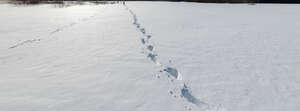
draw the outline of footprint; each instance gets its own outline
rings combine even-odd
[[[150,39],[152,36],[151,35],[147,35],[147,39]]]
[[[61,31],[61,29],[56,29],[56,30],[51,32],[50,35],[52,35],[53,34]]]
[[[187,85],[185,83],[183,87],[181,90],[181,96],[185,98],[188,102],[192,103],[198,106],[199,108],[207,110],[208,108],[209,110],[209,104],[205,103],[206,102],[201,101],[192,95]]]
[[[142,44],[145,44],[146,42],[144,38],[141,39]]]
[[[173,91],[169,91],[170,94],[173,95]]]
[[[149,51],[153,51],[154,47],[152,45],[148,45],[147,48]]]
[[[140,28],[140,24],[137,23],[136,26],[138,28]]]
[[[141,28],[140,30],[144,35],[146,33],[144,28]]]
[[[176,68],[168,67],[163,70],[168,73],[168,74],[172,76],[178,80],[182,80],[182,76],[181,75]]]
[[[150,58],[151,61],[156,62],[157,58],[158,55],[156,54],[149,53],[147,57]]]

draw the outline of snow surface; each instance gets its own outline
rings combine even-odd
[[[257,5],[237,4],[210,4],[175,2],[126,2],[126,4],[98,5],[89,4],[60,8],[50,5],[17,6],[6,4],[0,4],[0,111],[150,111],[283,111],[297,111],[300,107],[300,50],[299,46],[300,40],[300,24],[299,5],[261,4]]]

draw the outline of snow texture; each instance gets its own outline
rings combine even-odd
[[[300,50],[299,46],[300,40],[300,16],[298,12],[300,8],[298,4],[259,4],[255,5],[241,4],[217,4],[174,2],[123,2],[125,3],[101,5],[86,4],[60,8],[47,4],[40,5],[20,6],[0,3],[0,111],[298,111],[300,102]]]

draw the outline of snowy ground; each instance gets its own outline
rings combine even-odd
[[[98,5],[89,4],[60,8],[50,5],[19,6],[4,4],[0,4],[0,111],[150,111],[283,111],[297,111],[300,107],[300,50],[299,46],[300,40],[300,24],[299,5],[264,4],[260,5],[234,4],[212,4],[160,2],[127,2],[126,4]]]

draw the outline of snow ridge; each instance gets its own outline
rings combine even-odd
[[[151,43],[151,39],[152,35],[146,33],[146,29],[140,26],[142,25],[138,22],[138,19],[135,13],[123,2],[123,5],[129,12],[132,15],[133,19],[133,23],[139,32],[143,34],[143,37],[141,37],[141,42],[144,46],[146,50],[146,55],[150,60],[151,61],[162,68],[163,69],[158,72],[162,73],[166,73],[171,80],[170,80],[172,84],[175,88],[169,92],[172,96],[176,98],[177,97],[185,98],[188,102],[193,104],[197,106],[201,111],[219,111],[219,108],[202,101],[194,96],[191,92],[191,90],[189,86],[183,80],[182,75],[178,70],[177,68],[169,67],[171,66],[161,64],[159,60],[158,59],[158,54],[154,51],[155,47]],[[185,106],[185,110],[187,110],[191,111],[193,109],[190,107]]]

